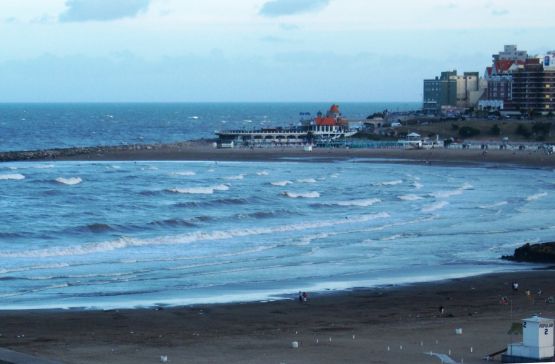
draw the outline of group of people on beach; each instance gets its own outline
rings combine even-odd
[[[302,291],[304,292],[299,291],[298,298],[298,299],[300,303],[306,303],[308,300],[308,296],[307,292]]]

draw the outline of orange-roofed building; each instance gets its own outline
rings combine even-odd
[[[347,119],[342,116],[338,105],[334,104],[333,103],[325,117],[320,111],[315,119],[315,125],[320,126],[327,126],[332,127],[336,126],[343,127],[348,127],[348,123]]]

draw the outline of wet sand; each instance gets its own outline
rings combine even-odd
[[[503,349],[511,340],[518,341],[521,337],[506,334],[512,323],[537,313],[547,317],[555,317],[555,304],[547,304],[544,299],[555,294],[555,270],[539,270],[538,271],[494,274],[439,282],[356,290],[345,292],[315,295],[310,294],[308,303],[302,304],[295,299],[265,303],[210,305],[177,308],[100,311],[22,311],[0,312],[0,347],[70,363],[158,363],[161,355],[167,355],[170,363],[437,363],[440,359],[424,354],[431,351],[450,355],[454,360],[480,364],[485,355]],[[542,296],[526,297],[524,290],[529,289],[534,293],[541,288]],[[511,288],[512,281],[519,281],[521,291],[514,293]],[[505,305],[500,303],[501,296],[507,296],[512,303]],[[293,341],[299,341],[299,349],[290,348]],[[455,328],[463,328],[463,335],[456,335]],[[444,306],[445,313],[440,315],[439,306]]]
[[[161,146],[149,150],[119,151],[108,151],[101,153],[72,157],[58,158],[64,160],[95,160],[99,161],[108,160],[128,161],[143,160],[198,161],[280,161],[289,159],[326,162],[360,158],[365,159],[369,162],[379,162],[385,159],[390,162],[428,164],[473,164],[512,165],[524,167],[555,167],[555,155],[550,155],[537,151],[509,151],[505,150],[489,151],[485,154],[480,150],[457,150],[443,149],[421,150],[389,149],[328,149],[316,148],[311,152],[306,152],[301,149],[287,148],[279,149],[215,149],[211,145],[196,142]]]
[[[210,142],[202,141],[191,141],[182,143],[141,146],[111,147],[78,148],[62,150],[27,152],[8,152],[0,153],[0,161],[19,161],[23,160],[44,161],[60,160],[65,161],[281,161],[291,159],[299,161],[311,161],[328,162],[361,158],[368,162],[382,162],[386,160],[393,163],[407,163],[429,165],[437,164],[462,165],[514,166],[536,168],[555,168],[555,154],[549,155],[537,150],[524,151],[490,150],[485,153],[481,150],[461,150],[448,149],[416,150],[394,149],[334,149],[316,148],[311,152],[306,152],[300,148],[266,148],[244,149],[215,149]]]

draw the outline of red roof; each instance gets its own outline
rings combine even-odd
[[[314,120],[316,121],[316,125],[321,126],[333,126],[337,124],[337,122],[335,118],[329,117],[318,117]]]
[[[508,71],[511,66],[516,62],[512,60],[498,60],[500,61],[496,61],[494,65],[495,68],[497,73],[504,73]]]
[[[333,104],[330,109],[330,113],[337,113],[341,112],[339,110],[339,106],[335,104]]]

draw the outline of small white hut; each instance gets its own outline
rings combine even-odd
[[[543,362],[552,360],[555,355],[554,340],[554,320],[535,316],[522,320],[523,338],[523,342],[509,345],[506,353],[502,358],[502,362],[507,363],[534,362]]]

